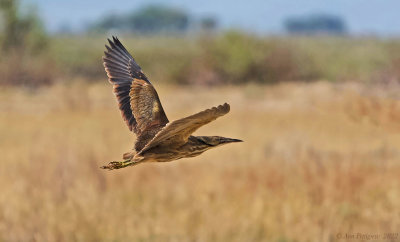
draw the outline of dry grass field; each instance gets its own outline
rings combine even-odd
[[[8,87],[0,90],[0,241],[291,241],[358,241],[337,238],[345,235],[400,233],[400,87],[370,87],[359,84],[299,83],[288,83],[271,86],[244,85],[233,87],[194,87],[160,86],[155,84],[169,119],[173,120],[225,102],[232,104],[230,113],[198,131],[199,135],[218,135],[243,139],[244,143],[233,144],[209,151],[198,157],[160,164],[146,164],[115,171],[100,170],[99,166],[118,159],[133,146],[134,137],[128,130],[121,118],[109,84],[105,80],[99,84],[82,84],[60,85],[32,90]]]

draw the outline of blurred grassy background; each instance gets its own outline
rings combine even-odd
[[[263,241],[335,241],[337,233],[376,233],[397,232],[400,225],[400,165],[399,161],[400,121],[399,88],[389,90],[378,88],[372,90],[357,84],[332,84],[325,82],[310,83],[286,83],[270,86],[250,84],[232,87],[198,88],[169,85],[156,85],[167,113],[172,120],[226,101],[232,105],[232,113],[197,131],[201,135],[222,135],[244,139],[244,144],[236,144],[209,151],[198,157],[164,164],[147,164],[110,172],[100,170],[99,166],[118,158],[132,147],[134,139],[121,119],[109,86],[105,83],[91,84],[56,85],[33,92],[16,88],[3,88],[0,92],[0,110],[2,114],[0,121],[2,160],[0,164],[0,239],[6,241]]]
[[[327,36],[307,37],[264,37],[254,36],[235,31],[209,36],[183,36],[179,37],[157,36],[119,36],[124,44],[133,54],[144,70],[155,80],[160,83],[214,85],[212,84],[241,84],[251,82],[265,84],[270,84],[286,81],[308,81],[325,80],[333,82],[353,81],[367,83],[380,83],[397,82],[400,77],[400,41],[391,39],[365,38],[352,38]],[[47,40],[45,48],[32,55],[29,51],[12,50],[1,54],[8,57],[0,60],[0,68],[2,76],[1,84],[5,85],[22,84],[33,86],[58,82],[70,83],[72,79],[79,77],[91,82],[103,80],[104,74],[103,66],[99,62],[103,54],[106,36],[56,36]]]
[[[108,35],[103,33],[47,35],[36,15],[19,16],[15,8],[2,13],[9,24],[0,27],[0,146],[2,156],[0,164],[0,241],[324,241],[337,241],[337,234],[373,234],[398,233],[400,226],[400,86],[400,40],[395,38],[360,37],[319,35],[315,36],[263,36],[236,31],[208,33],[165,35],[118,35],[156,87],[169,119],[173,120],[225,102],[231,103],[231,113],[198,131],[198,135],[218,135],[243,139],[244,143],[231,145],[209,151],[198,157],[164,164],[147,164],[110,172],[100,170],[99,166],[118,159],[133,146],[134,138],[123,122],[102,65],[101,58]]]

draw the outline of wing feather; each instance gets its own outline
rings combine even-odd
[[[137,136],[136,149],[143,148],[146,143],[152,139],[157,132],[169,122],[166,116],[156,91],[148,79],[142,71],[140,67],[119,40],[114,36],[112,40],[108,39],[109,46],[106,45],[105,55],[103,58],[105,70],[110,82],[114,88],[114,93],[117,99],[122,116],[131,131],[134,131]]]
[[[182,119],[177,120],[169,123],[157,133],[154,137],[140,152],[140,154],[154,147],[161,145],[182,145],[187,142],[189,136],[202,126],[209,123],[222,116],[229,112],[230,108],[229,104],[225,103],[225,104],[214,107]]]

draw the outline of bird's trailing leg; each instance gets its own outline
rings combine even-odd
[[[104,169],[108,169],[110,170],[123,168],[128,166],[132,166],[137,164],[141,162],[136,162],[129,159],[130,160],[118,161],[114,161],[109,163],[108,165],[100,167],[100,168]]]

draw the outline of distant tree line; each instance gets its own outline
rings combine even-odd
[[[31,9],[28,14],[21,14],[19,10],[19,0],[0,0],[0,38],[2,49],[6,51],[12,48],[24,49],[29,51],[38,52],[45,47],[47,41],[47,37],[43,26],[36,12]]]
[[[53,79],[53,73],[49,71],[54,62],[50,58],[44,56],[48,49],[49,39],[45,31],[44,27],[37,14],[34,8],[29,8],[28,11],[20,11],[20,1],[16,0],[0,0],[0,55],[6,58],[0,58],[0,85],[4,84],[19,85],[28,85],[32,86],[52,83]]]
[[[314,15],[300,17],[292,17],[287,19],[284,23],[287,31],[292,34],[344,34],[346,31],[346,26],[343,20],[339,17],[330,15],[322,14]]]
[[[89,27],[89,31],[98,31],[117,30],[127,32],[145,34],[149,33],[172,32],[176,32],[180,33],[188,31],[191,28],[197,28],[205,30],[214,30],[217,26],[217,21],[215,18],[210,16],[202,18],[197,21],[193,21],[192,17],[185,11],[181,9],[171,7],[155,5],[150,5],[126,14],[110,15],[94,23]]]

